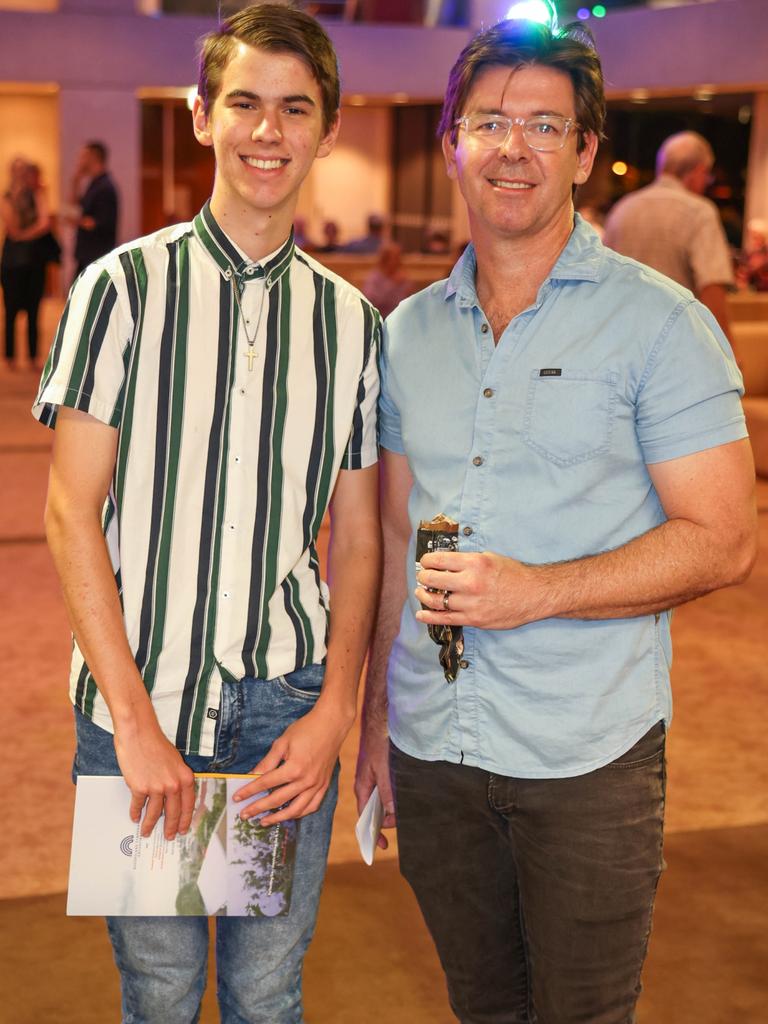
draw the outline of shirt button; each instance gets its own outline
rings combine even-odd
[[[478,467],[482,465],[484,461],[483,457],[478,455],[473,458],[473,465]]]
[[[483,396],[487,398],[489,398],[493,397],[494,393],[494,392],[492,388],[485,388],[483,391]]]
[[[487,334],[489,330],[489,326],[487,323],[483,323],[481,327],[481,329],[482,333]]]
[[[234,458],[234,462],[237,464],[239,464],[241,460],[239,456],[235,456]]]
[[[245,388],[240,388],[240,393],[241,395],[245,395],[246,391],[245,392]]]
[[[467,659],[462,659],[459,664],[460,664],[460,668],[465,670],[469,667],[470,663]]]
[[[464,535],[468,537],[472,535],[473,533],[473,529],[469,526],[465,526],[462,531]]]
[[[225,591],[223,592],[223,596],[225,599],[230,597],[229,592]]]

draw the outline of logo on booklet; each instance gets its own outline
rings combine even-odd
[[[129,835],[124,837],[120,844],[120,849],[123,854],[128,857],[133,857],[133,847],[134,835]]]

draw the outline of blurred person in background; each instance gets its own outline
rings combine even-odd
[[[85,144],[82,148],[71,187],[71,202],[79,207],[79,214],[71,219],[77,229],[75,246],[76,278],[92,262],[110,252],[116,245],[119,204],[117,189],[107,168],[108,152],[106,145],[102,141],[94,140]]]
[[[768,220],[756,218],[748,222],[743,253],[739,270],[739,280],[748,288],[761,292],[768,292]]]
[[[377,214],[370,214],[367,219],[367,234],[359,238],[346,243],[342,248],[344,252],[363,255],[377,253],[383,241],[385,224],[383,218]]]
[[[733,345],[726,299],[727,289],[734,284],[731,252],[717,207],[704,194],[711,180],[715,157],[709,142],[698,133],[686,131],[668,137],[661,145],[656,157],[656,178],[653,183],[621,198],[607,216],[603,237],[604,244],[622,254],[644,263],[688,288],[713,314]]]
[[[5,231],[5,237],[0,264],[0,278],[2,282],[5,316],[5,357],[9,367],[13,367],[15,358],[15,326],[18,313],[25,312],[27,317],[28,356],[31,362],[38,366],[39,308],[44,293],[46,260],[41,240],[50,235],[50,218],[47,191],[41,182],[39,167],[19,157],[11,161],[9,186],[0,200],[0,213]]]
[[[414,283],[402,270],[402,250],[399,244],[391,242],[383,245],[379,251],[377,264],[366,277],[361,289],[363,293],[379,311],[383,318],[388,316],[400,302],[414,291]]]
[[[320,253],[330,253],[339,251],[339,228],[337,223],[332,220],[326,220],[323,226],[323,240],[322,244],[318,245],[314,251]]]

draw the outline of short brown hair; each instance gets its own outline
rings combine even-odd
[[[337,57],[330,39],[325,31],[315,19],[292,6],[272,3],[250,5],[228,18],[214,31],[203,37],[200,43],[200,56],[198,89],[207,115],[219,92],[223,73],[230,60],[237,41],[268,52],[293,54],[305,63],[320,87],[322,98],[323,127],[326,133],[337,118],[340,102],[340,83]]]
[[[456,144],[456,121],[463,113],[463,108],[476,77],[489,66],[500,65],[512,69],[534,65],[548,67],[567,73],[574,88],[576,118],[580,126],[578,149],[584,148],[584,133],[592,133],[602,139],[605,116],[605,99],[601,64],[591,35],[586,28],[577,23],[558,29],[534,22],[510,19],[476,35],[460,54],[450,73],[438,131],[439,135],[450,133],[451,143]]]

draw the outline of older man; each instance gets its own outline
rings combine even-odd
[[[689,289],[712,311],[724,332],[730,337],[725,288],[734,282],[732,261],[724,229],[715,204],[704,196],[714,163],[714,154],[708,141],[698,133],[686,131],[667,138],[658,151],[656,163],[657,178],[651,185],[625,196],[612,208],[605,225],[604,244],[661,272]]]
[[[454,1014],[466,1024],[628,1024],[633,1018],[662,860],[665,729],[670,720],[670,608],[746,577],[755,556],[754,474],[739,398],[741,381],[727,342],[710,312],[674,282],[607,249],[573,210],[572,191],[589,177],[603,125],[604,101],[600,61],[584,33],[508,21],[481,34],[463,51],[451,72],[441,125],[448,174],[457,181],[467,206],[472,242],[448,278],[405,300],[388,319],[382,363],[381,442],[385,567],[378,625],[370,663],[357,787],[361,803],[378,783],[391,825],[396,810],[401,870],[415,891],[444,967]],[[427,554],[414,568],[414,529],[440,512],[458,522],[459,550]],[[426,626],[464,626],[455,682],[445,677]]]

